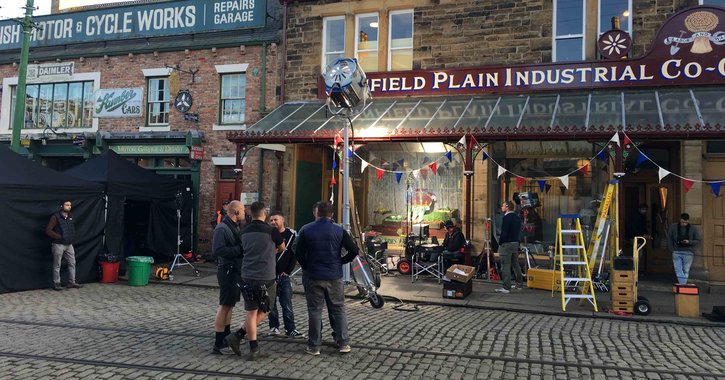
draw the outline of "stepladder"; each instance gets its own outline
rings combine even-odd
[[[552,292],[559,291],[561,298],[562,310],[566,312],[566,307],[572,299],[578,299],[581,303],[586,300],[593,306],[594,312],[598,311],[587,253],[579,214],[560,214],[557,219],[557,224],[554,263],[553,269],[557,271],[552,278]]]

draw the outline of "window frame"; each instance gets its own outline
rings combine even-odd
[[[569,34],[561,36],[557,35],[557,18],[558,16],[557,11],[559,0],[554,0],[553,5],[552,41],[552,62],[568,62],[566,61],[561,61],[557,60],[557,42],[561,40],[581,38],[581,57],[579,61],[582,61],[586,59],[586,29],[587,21],[586,12],[587,10],[586,3],[583,3],[582,10],[582,34]],[[569,61],[573,63],[578,61]]]
[[[703,2],[706,0],[698,0],[698,4],[701,5],[708,5],[721,6],[725,6],[725,2],[722,1],[720,1],[724,3],[721,5],[719,4],[707,3]]]
[[[355,14],[355,35],[354,52],[353,57],[359,61],[358,54],[363,53],[373,52],[377,55],[377,59],[379,62],[380,54],[380,16],[379,12],[372,12],[366,13]],[[359,44],[360,23],[359,21],[361,18],[375,16],[377,17],[378,26],[377,47],[373,49],[358,50]],[[375,71],[379,71],[379,66],[377,63]]]
[[[321,70],[324,71],[327,66],[327,56],[331,54],[342,54],[343,58],[345,55],[346,43],[346,39],[347,38],[343,37],[343,51],[338,51],[330,52],[326,51],[327,45],[328,43],[327,38],[328,22],[342,20],[343,22],[343,36],[347,31],[347,21],[345,15],[338,16],[333,16],[323,17],[322,40],[321,53],[322,51],[321,62]]]
[[[246,71],[242,71],[238,72],[227,72],[219,73],[219,92],[218,115],[218,122],[220,126],[225,126],[242,125],[246,123],[246,94],[247,96],[246,87]],[[245,80],[244,83],[244,98],[231,98],[227,99],[223,98],[223,85],[225,76],[231,76],[234,75],[243,75]],[[244,106],[242,109],[243,120],[231,122],[224,122],[223,118],[224,106],[224,100],[243,100]]]
[[[146,100],[145,105],[146,107],[145,124],[146,127],[155,128],[160,128],[169,127],[169,121],[171,113],[171,105],[173,100],[171,99],[170,76],[148,76],[146,79]],[[165,102],[157,100],[151,101],[150,97],[151,87],[151,82],[157,80],[165,80],[166,84],[165,89],[168,94],[168,99],[166,102],[168,104],[168,108],[166,120],[166,123],[151,123],[151,115],[152,109],[151,105],[157,103],[163,104]]]
[[[400,50],[409,49],[413,52],[413,41],[415,28],[414,23],[414,9],[406,9],[402,10],[398,10],[390,11],[388,17],[388,36],[387,47],[388,45],[387,54],[387,71],[392,71],[392,52],[395,50]],[[392,40],[393,28],[392,17],[395,15],[405,14],[410,13],[412,18],[411,27],[411,46],[404,48],[392,48]],[[411,53],[411,68],[412,64],[413,58]]]
[[[40,119],[41,109],[39,104],[33,108],[33,128],[27,128],[24,121],[20,130],[38,130],[45,129],[69,131],[70,130],[77,130],[88,131],[94,128],[93,106],[90,107],[91,112],[90,117],[86,117],[86,100],[92,104],[93,103],[94,85],[94,80],[68,80],[70,81],[39,83],[26,83],[26,99],[28,92],[28,87],[37,87],[36,100],[40,98],[40,88],[43,86],[51,86],[49,91],[50,97],[49,102],[50,120],[45,127],[39,127]],[[70,104],[71,100],[69,96],[73,84],[80,84],[80,107],[77,113],[79,116],[75,119],[72,127],[67,127],[68,117],[69,114],[74,114],[70,110]],[[55,125],[54,114],[59,112],[54,111],[57,86],[65,86],[64,115],[64,126]],[[14,117],[18,85],[14,84],[10,86],[10,113],[11,129]],[[86,94],[86,86],[90,85],[90,91]],[[23,110],[27,110],[27,106],[25,106]],[[86,121],[90,118],[90,122]]]
[[[633,9],[632,0],[628,0],[628,9],[629,13],[627,26],[627,30],[626,30],[629,34],[631,39],[634,40],[633,29],[633,20],[634,14]],[[601,13],[602,7],[602,1],[599,1],[597,7],[597,38],[609,30],[602,30],[601,16],[602,12]]]

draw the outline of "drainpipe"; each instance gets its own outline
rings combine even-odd
[[[282,60],[281,58],[282,63],[280,77],[281,81],[280,92],[280,104],[284,104],[285,98],[285,92],[286,72],[287,62],[286,58],[287,38],[286,39],[287,32],[288,0],[283,0],[284,9],[283,14],[282,44],[281,50]]]
[[[262,202],[263,196],[262,198],[263,186],[263,180],[264,176],[263,175],[264,165],[265,149],[260,149],[260,155],[258,165],[258,177],[257,175],[258,185],[257,189],[258,191],[258,200]]]
[[[472,227],[471,223],[472,217],[471,215],[472,211],[472,179],[474,172],[473,152],[474,144],[474,138],[469,138],[466,142],[464,167],[465,183],[465,196],[466,200],[465,205],[465,215],[464,219],[465,229],[465,235],[467,239],[472,240]]]
[[[275,152],[275,155],[278,160],[277,186],[276,193],[276,199],[275,204],[277,210],[282,210],[282,197],[283,189],[284,167],[284,159],[285,155],[284,152]]]
[[[262,64],[261,62],[262,69],[260,89],[260,113],[264,114],[266,111],[266,73],[267,47],[267,43],[263,43],[262,46]]]
[[[238,142],[236,145],[235,166],[235,179],[234,194],[233,199],[237,200],[241,200],[241,195],[240,197],[242,186],[243,174],[243,170],[241,154],[242,150],[241,147],[241,143]]]

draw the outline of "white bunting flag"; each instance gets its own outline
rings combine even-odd
[[[613,137],[609,140],[612,142],[614,142],[618,145],[616,146],[620,146],[620,141],[618,133],[615,133]]]
[[[659,180],[661,183],[661,180],[665,177],[671,173],[665,169],[661,167],[660,167],[658,171]]]
[[[499,178],[504,174],[505,174],[507,170],[501,166],[499,164],[498,169],[498,174],[497,178]]]
[[[465,147],[466,145],[466,137],[465,135],[458,141],[458,145],[459,143],[460,145]]]
[[[367,161],[363,160],[361,160],[361,173],[364,172],[366,168],[369,164]]]
[[[569,176],[567,175],[563,175],[565,176],[558,177],[561,182],[562,183],[564,187],[568,189],[569,185]]]
[[[420,171],[421,170],[417,169],[412,172],[412,173],[415,179],[419,178],[420,172]]]

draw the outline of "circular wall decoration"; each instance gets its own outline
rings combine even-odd
[[[599,39],[597,45],[601,56],[606,59],[619,59],[627,57],[632,45],[632,40],[629,34],[624,31],[615,29],[604,33]]]
[[[181,90],[175,98],[174,103],[174,107],[180,112],[184,113],[188,112],[191,108],[193,104],[193,98],[188,90]]]

